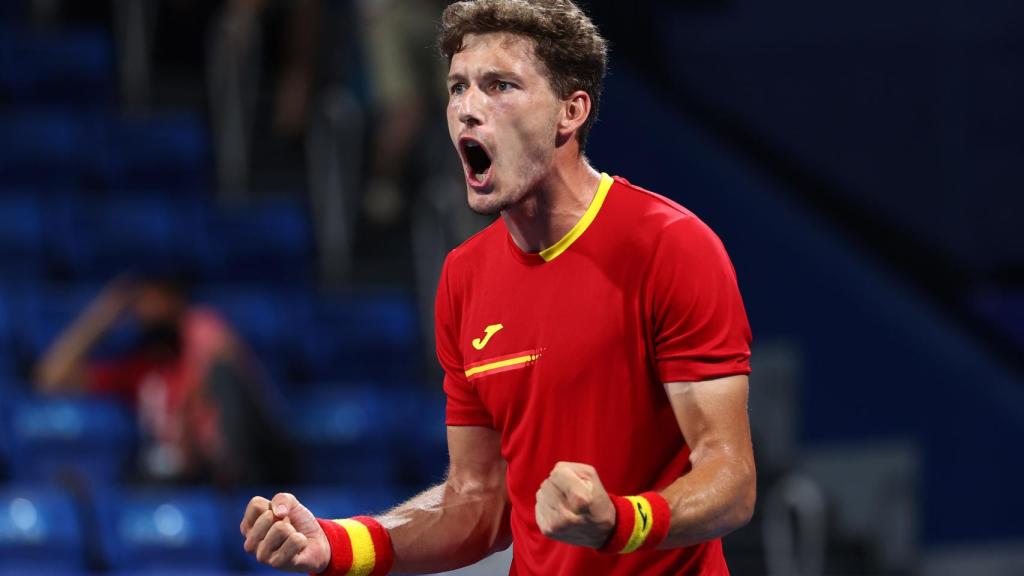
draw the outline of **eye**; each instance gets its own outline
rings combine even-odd
[[[452,95],[457,95],[461,94],[465,91],[466,87],[465,83],[455,83],[451,86],[449,90]]]
[[[500,92],[505,92],[510,90],[514,87],[512,84],[506,81],[496,81],[495,86],[496,90]]]

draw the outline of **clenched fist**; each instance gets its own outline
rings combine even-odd
[[[255,556],[259,561],[278,569],[304,573],[319,573],[328,566],[331,552],[327,538],[313,514],[291,494],[279,493],[270,500],[258,496],[251,499],[246,509],[239,529],[245,538],[244,549]]]
[[[615,527],[616,511],[593,466],[578,463],[558,462],[536,493],[536,520],[539,528],[545,536],[565,543],[594,548],[600,548],[607,542]]]

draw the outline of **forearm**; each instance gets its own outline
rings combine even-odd
[[[389,530],[395,553],[394,572],[417,573],[446,571],[472,564],[494,552],[508,546],[511,541],[507,515],[508,499],[503,480],[487,483],[449,481],[429,489],[377,519]]]
[[[35,365],[35,380],[40,389],[46,392],[65,392],[77,390],[82,387],[82,366],[88,354],[116,320],[116,313],[101,307],[91,307],[84,312],[50,347]]]
[[[753,463],[745,458],[734,458],[723,454],[709,457],[695,465],[691,471],[678,479],[660,492],[668,502],[671,512],[671,521],[668,536],[659,547],[663,549],[686,546],[720,537],[739,528],[748,522],[753,512],[756,495],[756,476]]]

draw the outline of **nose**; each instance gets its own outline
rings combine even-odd
[[[483,123],[482,110],[482,103],[480,100],[481,95],[475,87],[469,86],[465,90],[460,97],[457,110],[459,121],[468,126],[477,126]]]

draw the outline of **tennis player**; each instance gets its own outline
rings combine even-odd
[[[596,117],[606,65],[606,44],[588,17],[569,0],[479,0],[454,3],[444,11],[439,46],[449,61],[447,117],[451,138],[464,166],[469,206],[477,212],[502,216],[447,256],[436,298],[437,354],[445,372],[450,469],[445,481],[382,516],[319,520],[291,494],[252,498],[241,523],[245,549],[267,564],[288,570],[337,575],[438,572],[469,565],[514,542],[512,575],[728,575],[719,538],[749,521],[755,502],[755,474],[747,412],[750,331],[731,262],[717,236],[691,212],[666,198],[593,169],[582,152]]]

